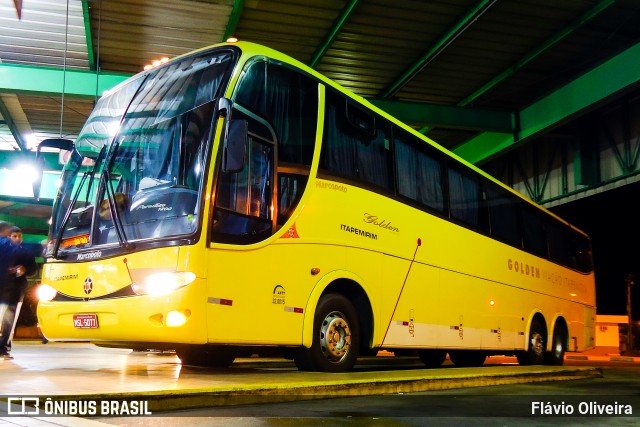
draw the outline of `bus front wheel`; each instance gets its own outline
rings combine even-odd
[[[546,350],[546,330],[542,322],[537,317],[532,320],[528,338],[528,349],[517,354],[517,358],[520,365],[540,365],[544,363]]]
[[[339,294],[327,294],[320,299],[314,316],[313,341],[311,348],[301,348],[294,355],[294,360],[298,369],[305,371],[334,372],[347,372],[352,369],[357,359],[360,342],[360,334],[357,314],[354,308],[347,298]]]

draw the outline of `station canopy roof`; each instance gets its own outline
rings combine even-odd
[[[477,163],[509,147],[511,143],[531,137],[627,91],[636,90],[640,66],[640,2],[633,0],[253,0],[1,0],[0,11],[0,151],[32,151],[44,137],[76,137],[103,87],[142,70],[144,65],[165,56],[172,57],[226,40],[230,36],[272,47],[300,60],[419,130],[446,147]]]

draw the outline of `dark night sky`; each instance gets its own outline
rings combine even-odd
[[[640,183],[634,183],[552,208],[550,210],[590,235],[592,242],[596,279],[597,314],[626,314],[626,284],[624,280],[628,272],[639,276],[636,282],[640,282]],[[632,287],[633,318],[640,319],[640,284]]]

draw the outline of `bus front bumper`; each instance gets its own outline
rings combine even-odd
[[[37,315],[42,333],[48,339],[54,341],[88,341],[106,344],[110,342],[139,344],[154,343],[202,344],[207,342],[207,335],[205,313],[205,298],[200,290],[204,287],[204,281],[197,280],[189,285],[165,295],[157,296],[144,295],[100,300],[91,300],[79,302],[55,301],[45,302],[41,301],[38,305]]]

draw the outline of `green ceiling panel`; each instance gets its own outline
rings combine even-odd
[[[49,226],[47,218],[39,218],[26,216],[22,215],[18,216],[16,215],[0,214],[0,220],[7,222],[11,224],[20,227],[24,231],[29,231],[33,232],[36,231],[46,236]],[[42,237],[36,241],[41,241]],[[31,240],[27,243],[33,243]]]
[[[480,135],[470,140],[453,150],[457,154],[472,163],[478,163],[504,150],[509,148],[517,142],[521,142],[534,137],[561,124],[570,118],[578,114],[587,112],[594,108],[607,98],[619,92],[637,85],[640,81],[640,42],[630,48],[534,103],[519,112],[520,128],[517,140],[511,136],[495,139],[496,146],[490,145],[490,141],[495,138],[496,134]]]
[[[459,106],[466,106],[485,93],[518,71],[548,49],[595,17],[614,3],[616,0],[602,0],[602,1],[579,17],[575,22],[564,28],[540,46],[527,54],[516,63],[505,70],[473,93],[457,104]]]
[[[91,71],[67,70],[56,68],[10,64],[0,64],[0,92],[7,93],[61,94],[64,86],[65,95],[100,96],[105,91],[127,79],[131,75],[111,73],[96,73]]]
[[[430,127],[439,126],[466,129],[506,132],[512,132],[512,114],[508,112],[475,109],[413,102],[395,101],[380,99],[369,99],[371,103],[403,122],[426,124]]]
[[[556,125],[566,118],[590,107],[621,90],[638,83],[640,78],[640,42],[625,51],[550,94],[521,111],[520,116],[520,122],[521,128],[520,139],[526,139],[552,126]]]
[[[470,163],[475,164],[492,156],[508,148],[514,144],[512,133],[488,132],[483,132],[452,151]]]

